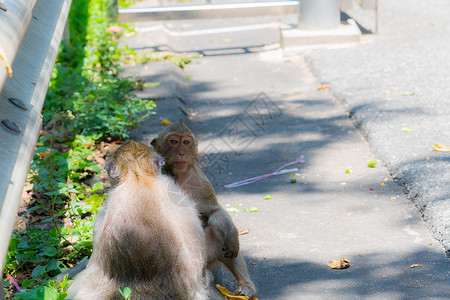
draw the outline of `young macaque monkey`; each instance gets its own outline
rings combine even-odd
[[[208,299],[207,291],[205,237],[198,213],[191,199],[177,187],[173,180],[160,172],[164,161],[152,147],[129,140],[114,152],[111,161],[104,167],[115,183],[113,188],[109,193],[104,209],[98,215],[94,227],[93,253],[85,269],[76,278],[69,288],[69,299],[83,300],[124,299],[118,291],[128,286],[132,291],[131,300],[167,299],[188,300],[203,300]]]
[[[197,141],[189,128],[187,128],[181,119],[180,122],[171,124],[164,128],[151,143],[155,150],[164,157],[166,163],[163,168],[163,172],[173,177],[182,190],[188,194],[194,201],[203,221],[204,231],[206,235],[206,251],[209,269],[213,269],[219,261],[224,264],[232,273],[236,278],[238,282],[238,287],[234,292],[235,295],[254,296],[256,292],[256,288],[249,275],[245,260],[239,252],[239,245],[238,232],[229,215],[220,205],[217,200],[214,190],[210,182],[197,164],[198,148]]]

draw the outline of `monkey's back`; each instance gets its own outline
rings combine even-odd
[[[193,299],[199,286],[203,286],[206,264],[204,234],[197,212],[191,200],[167,177],[162,174],[151,179],[151,183],[140,181],[124,181],[110,192],[101,220],[97,220],[100,226],[96,230],[96,235],[92,257],[85,271],[78,276],[79,284],[91,284],[93,274],[102,273],[105,278],[101,280],[111,283],[115,287],[108,291],[101,291],[105,294],[110,294],[110,297],[96,299],[121,299],[117,288],[129,287],[132,291],[132,299]],[[80,297],[75,299],[95,299]]]
[[[190,291],[196,286],[198,282],[188,282],[184,279],[192,277],[192,272],[198,273],[198,279],[201,278],[204,265],[204,244],[203,231],[193,204],[186,198],[179,204],[173,202],[168,193],[181,193],[167,177],[159,176],[152,180],[151,185],[140,182],[126,182],[115,189],[108,206],[105,217],[105,228],[109,228],[105,233],[105,240],[111,243],[101,245],[100,249],[104,252],[103,263],[106,274],[121,281],[145,281],[150,291],[164,287],[162,292],[170,292],[178,290]],[[121,207],[122,211],[118,211],[117,207]],[[183,280],[176,280],[182,276]]]

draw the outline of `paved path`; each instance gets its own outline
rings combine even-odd
[[[226,207],[234,206],[240,212],[231,214],[238,228],[250,230],[248,234],[241,236],[241,249],[248,262],[249,270],[258,288],[258,299],[400,299],[420,297],[446,299],[450,297],[450,265],[444,254],[443,246],[431,236],[418,211],[399,185],[391,178],[379,152],[372,153],[365,139],[354,126],[343,106],[336,102],[330,90],[318,88],[323,79],[318,80],[312,72],[327,77],[327,71],[312,70],[303,55],[285,56],[275,45],[277,29],[269,27],[253,33],[241,32],[210,36],[180,37],[170,41],[154,32],[141,33],[131,44],[162,49],[176,46],[185,49],[210,49],[203,58],[195,60],[182,72],[165,63],[149,64],[130,69],[149,81],[162,81],[160,89],[147,89],[141,95],[145,97],[159,96],[157,114],[132,133],[134,138],[150,142],[161,126],[158,121],[163,118],[175,121],[181,117],[188,118],[178,109],[179,105],[189,117],[189,124],[200,140],[201,161],[216,190],[220,202]],[[288,175],[275,176],[249,185],[228,190],[222,185],[272,172],[284,164],[296,159],[301,154],[305,156],[306,163],[297,165],[300,175],[295,177],[297,182],[292,184]],[[310,54],[307,59],[321,70],[333,64],[326,51]],[[350,260],[351,268],[344,270],[332,270],[326,266],[327,261],[342,257]],[[216,281],[231,289],[235,288],[235,281],[225,272],[218,272]],[[175,22],[186,32],[203,26],[200,22]],[[367,159],[377,159],[377,168],[367,166]],[[332,93],[336,92],[335,76],[330,80]],[[257,207],[259,212],[244,212],[245,208]],[[358,48],[337,51],[341,54]],[[269,194],[272,200],[262,199]],[[318,64],[325,59],[327,64]]]

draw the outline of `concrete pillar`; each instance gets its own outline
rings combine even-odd
[[[330,29],[337,28],[340,24],[340,0],[299,0],[299,20],[298,25],[299,29]]]

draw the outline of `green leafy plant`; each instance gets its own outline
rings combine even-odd
[[[119,0],[119,5],[120,7],[124,7],[124,8],[132,5],[136,3],[136,0]]]
[[[203,56],[200,54],[175,54],[172,52],[159,52],[155,51],[139,52],[130,51],[126,52],[122,52],[122,57],[121,59],[123,63],[128,64],[143,64],[154,61],[159,61],[168,60],[177,66],[181,68],[185,68],[189,63],[191,63],[193,58],[199,58]]]
[[[27,209],[21,212],[25,217],[25,228],[20,228],[13,234],[5,261],[4,276],[15,284],[5,284],[8,299],[66,299],[69,282],[66,277],[60,284],[51,278],[83,260],[92,253],[92,235],[94,219],[106,197],[100,175],[99,156],[101,161],[114,143],[128,137],[128,131],[150,116],[155,105],[153,101],[139,99],[132,92],[139,84],[131,77],[119,77],[120,59],[130,49],[117,45],[122,31],[109,30],[111,24],[107,14],[112,0],[79,0],[73,2],[69,16],[70,40],[61,44],[43,110],[44,128],[39,138],[31,166],[27,184],[33,188],[28,193],[29,198],[25,204]],[[130,29],[125,25],[121,25],[124,32]]]
[[[130,288],[129,287],[125,287],[123,290],[123,292],[119,287],[119,292],[123,297],[123,298],[127,300],[130,299],[131,299],[131,294],[132,292]]]
[[[134,53],[127,47],[119,48],[118,41],[123,32],[128,31],[127,26],[121,25],[122,31],[109,30],[113,24],[108,21],[108,4],[111,0],[80,0],[74,2],[69,15],[70,43],[61,47],[59,56],[55,66],[43,111],[44,121],[58,124],[67,131],[77,134],[92,135],[101,132],[103,136],[128,137],[128,130],[134,127],[141,121],[151,115],[151,110],[156,106],[153,101],[140,99],[131,92],[137,85],[136,81],[129,77],[123,78],[119,77],[120,65],[120,57]]]
[[[67,290],[70,285],[72,281],[68,281],[68,275],[65,276],[62,282],[58,282],[55,280],[51,280],[46,284],[44,286],[40,286],[25,290],[16,294],[14,299],[25,300],[29,299],[32,300],[60,300],[65,299],[68,295]]]

